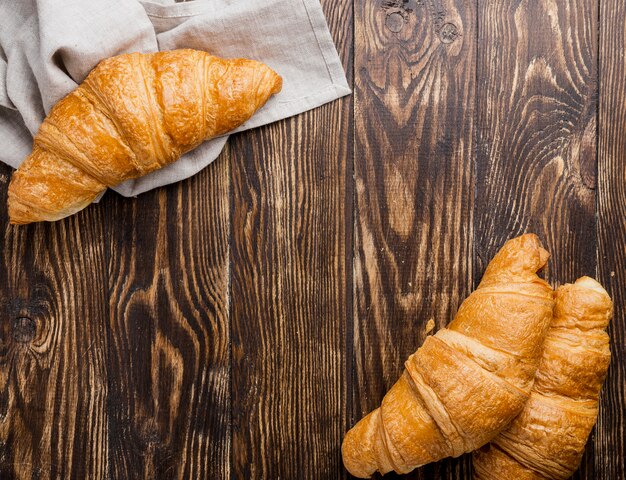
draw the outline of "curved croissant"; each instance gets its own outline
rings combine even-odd
[[[210,138],[223,134],[242,124],[274,94],[281,90],[282,78],[264,64],[248,59],[222,59],[197,50],[184,49],[147,54],[135,53],[121,55],[104,60],[92,71],[81,85],[54,106],[40,128],[35,138],[33,151],[14,174],[9,187],[9,215],[12,223],[21,224],[45,220],[54,221],[70,215],[84,208],[108,187],[149,173],[175,161],[183,154]]]
[[[549,285],[535,274],[547,261],[549,254],[541,246],[535,235],[527,234],[507,242],[490,263],[478,288],[462,303],[454,320],[448,327],[427,338],[423,345],[406,361],[404,373],[383,399],[381,407],[370,413],[347,433],[342,446],[343,462],[352,475],[365,478],[377,471],[406,473],[419,466],[450,456],[455,457],[484,445],[520,412],[529,395],[541,352],[542,343],[552,317],[553,293]]]
[[[499,479],[506,480],[555,480],[569,478],[577,469],[582,457],[587,439],[596,421],[598,410],[598,398],[610,361],[609,338],[605,331],[612,314],[612,302],[607,293],[597,281],[584,276],[573,284],[564,285],[557,290],[553,322],[546,339],[542,358],[530,398],[519,416],[487,446],[475,452],[473,458],[475,480]]]

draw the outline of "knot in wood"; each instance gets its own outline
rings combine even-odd
[[[403,27],[405,22],[404,18],[402,14],[398,12],[392,12],[387,14],[385,22],[386,27],[391,31],[395,33],[401,31]]]
[[[35,336],[36,329],[36,325],[35,321],[30,318],[26,317],[19,317],[13,321],[13,337],[16,342],[21,343],[28,343],[32,341]]]
[[[401,31],[408,19],[412,9],[407,7],[409,0],[384,0],[381,5],[383,10],[386,12],[385,23],[386,28],[395,33]]]
[[[439,34],[441,41],[446,44],[450,44],[458,38],[459,34],[458,29],[456,25],[452,23],[445,23],[441,28]]]

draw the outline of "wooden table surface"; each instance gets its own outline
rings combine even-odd
[[[0,478],[209,478],[326,479],[345,478],[339,448],[346,429],[375,406],[402,371],[405,358],[423,342],[428,319],[443,327],[480,278],[487,262],[506,239],[527,231],[536,232],[553,254],[545,276],[555,285],[585,275],[597,276],[615,299],[615,315],[611,328],[613,359],[602,397],[599,419],[576,479],[625,479],[626,277],[626,7],[623,0],[323,0],[322,5],[355,94],[294,118],[233,136],[219,160],[192,179],[127,200],[113,194],[75,216],[51,225],[8,227],[5,200],[0,201]],[[471,479],[468,456],[423,467],[407,479]],[[1,168],[0,197],[5,199],[10,169]]]

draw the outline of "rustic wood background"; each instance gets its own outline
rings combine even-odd
[[[613,296],[616,309],[611,329],[613,361],[603,392],[599,420],[576,479],[625,479],[626,282],[626,7],[623,0],[322,0],[323,8],[355,94],[292,119],[232,137],[221,158],[193,179],[128,200],[109,193],[103,202],[57,224],[8,227],[5,201],[0,201],[0,478],[345,478],[339,450],[344,431],[375,406],[400,374],[405,359],[423,340],[428,319],[443,327],[479,279],[487,261],[506,239],[529,230],[538,233],[554,256],[545,275],[556,285],[584,274],[597,277]],[[464,457],[427,466],[406,477],[416,479],[471,479],[470,459]],[[0,198],[5,198],[10,169],[1,168]]]

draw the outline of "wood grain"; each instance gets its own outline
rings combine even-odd
[[[96,208],[84,211],[69,219],[52,224],[41,224],[24,227],[9,226],[6,201],[0,203],[1,230],[0,267],[0,478],[105,478],[108,465],[107,367],[107,288],[93,288],[94,285],[106,285],[106,257],[101,210]],[[2,167],[0,171],[0,198],[6,199],[10,168]]]
[[[438,328],[447,324],[471,286],[472,258],[472,202],[473,100],[475,92],[475,10],[472,2],[462,1],[355,1],[355,176],[354,347],[355,376],[353,382],[352,424],[381,403],[381,399],[401,374],[404,360],[424,341],[427,321],[433,317]],[[446,461],[419,469],[411,478],[461,478],[468,475],[468,461],[464,459]]]
[[[547,278],[554,284],[572,282],[581,275],[595,275],[596,103],[597,75],[597,3],[593,0],[562,2],[551,0],[540,2],[507,0],[498,2],[479,1],[478,18],[479,25],[477,75],[482,86],[477,95],[477,132],[475,232],[475,281],[479,280],[485,265],[506,239],[528,231],[537,233],[552,255],[547,270]],[[583,463],[584,478],[596,478],[592,442]]]
[[[498,2],[479,1],[479,45],[477,75],[482,85],[477,94],[476,247],[476,281],[488,260],[507,238],[532,230],[539,235],[552,253],[548,276],[552,281],[565,282],[595,271],[594,222],[596,167],[597,9],[596,0],[579,0],[565,3],[554,0],[539,2],[509,0]]]
[[[109,198],[105,203],[109,233],[111,240],[109,251],[110,353],[109,358],[110,474],[112,478],[227,478],[230,474],[230,363],[228,309],[229,164],[227,151],[208,168],[189,180],[142,195],[136,199]]]
[[[354,78],[355,95],[291,119],[232,137],[230,146],[215,163],[190,180],[126,200],[113,194],[72,218],[50,225],[8,227],[5,201],[0,206],[0,478],[346,478],[339,450],[345,431],[377,404],[402,371],[404,359],[423,342],[430,318],[441,329],[480,278],[487,262],[505,240],[525,231],[537,232],[553,254],[546,276],[554,285],[595,273],[616,302],[611,330],[613,359],[603,393],[598,424],[575,479],[617,480],[626,472],[626,304],[626,65],[624,61],[626,6],[619,0],[532,0],[322,0],[322,4],[350,82]],[[426,466],[405,478],[470,480],[472,470],[467,457]],[[0,166],[0,199],[5,199],[10,169]]]
[[[233,193],[231,274],[233,474],[235,478],[337,478],[344,474],[339,449],[346,422],[345,325],[348,293],[346,251],[346,186],[351,141],[350,98],[337,101],[293,118],[232,138],[231,163]],[[351,42],[351,10],[349,2],[324,1],[323,8],[341,54],[346,60]]]
[[[598,253],[598,277],[608,290],[614,300],[614,315],[609,331],[611,338],[612,361],[603,391],[599,417],[594,440],[595,450],[596,479],[612,479],[623,478],[626,473],[626,266],[626,111],[626,64],[624,60],[624,48],[626,44],[626,5],[620,0],[600,1],[600,83],[598,127],[598,195],[597,199],[598,213],[597,233]]]

